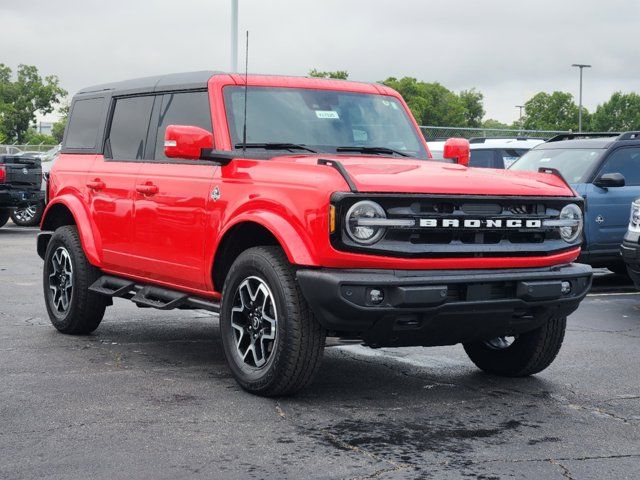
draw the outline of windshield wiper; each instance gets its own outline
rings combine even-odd
[[[342,146],[336,148],[336,152],[357,152],[361,153],[382,154],[394,154],[399,155],[405,157],[411,157],[411,155],[401,151],[385,147],[371,146]]]
[[[235,145],[235,149],[244,149],[242,148],[252,149],[261,148],[267,150],[303,150],[312,153],[318,153],[318,152],[305,146],[306,145],[291,143],[285,143],[271,142],[269,143],[239,143]]]

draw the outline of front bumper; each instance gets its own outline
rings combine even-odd
[[[41,189],[35,190],[29,190],[9,188],[10,189],[0,189],[0,208],[11,208],[24,206],[44,200],[44,193]]]
[[[621,248],[621,254],[623,259],[627,266],[627,271],[634,282],[636,287],[640,289],[640,233],[636,232],[628,231],[624,238]]]
[[[322,325],[333,335],[362,338],[370,346],[445,345],[517,334],[535,329],[555,315],[566,316],[573,312],[587,293],[591,285],[592,271],[590,266],[575,263],[556,267],[525,269],[444,271],[303,269],[297,272],[297,278],[304,296]],[[372,289],[381,291],[383,298],[374,304],[370,294]],[[571,282],[571,292],[562,293],[562,282]]]

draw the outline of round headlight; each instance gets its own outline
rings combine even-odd
[[[638,199],[633,202],[631,211],[630,224],[629,229],[635,232],[640,231],[640,199]]]
[[[355,203],[348,211],[346,217],[346,231],[349,237],[354,241],[361,244],[369,245],[374,243],[381,239],[385,232],[385,228],[380,226],[370,225],[365,225],[372,220],[386,218],[386,214],[383,208],[375,202],[366,200]]]
[[[563,240],[569,243],[575,242],[581,234],[583,229],[583,217],[581,209],[575,204],[568,204],[561,210],[559,218],[561,220],[569,220],[572,225],[570,226],[564,226],[560,227],[560,234]]]

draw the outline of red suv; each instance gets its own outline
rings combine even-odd
[[[219,312],[223,350],[235,379],[248,391],[264,395],[289,394],[307,385],[320,363],[326,336],[360,340],[372,347],[462,344],[473,362],[483,370],[499,375],[522,376],[540,372],[553,361],[563,341],[567,315],[574,311],[590,287],[591,268],[573,263],[580,251],[583,202],[555,170],[533,173],[468,168],[468,141],[450,139],[444,153],[458,164],[433,163],[421,132],[400,95],[386,86],[322,79],[256,76],[201,72],[139,79],[84,89],[73,98],[61,154],[49,177],[49,199],[38,240],[38,253],[44,260],[44,292],[51,321],[61,333],[86,334],[96,329],[113,297],[129,299],[141,307],[203,309]]]

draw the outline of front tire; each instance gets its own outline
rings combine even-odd
[[[49,242],[45,255],[43,273],[43,284],[46,306],[51,322],[58,331],[67,334],[79,335],[93,332],[99,325],[103,317],[107,304],[107,299],[103,296],[89,291],[89,287],[95,282],[100,275],[99,270],[88,262],[81,245],[76,226],[65,226],[57,229]]]
[[[243,252],[232,265],[224,284],[220,317],[221,336],[225,357],[235,379],[248,392],[265,396],[271,396],[291,394],[303,388],[311,381],[321,362],[326,333],[317,321],[302,295],[295,278],[295,271],[279,247],[256,247]]]
[[[566,317],[552,317],[549,321],[535,330],[519,335],[511,342],[502,337],[486,341],[467,343],[463,345],[468,356],[477,367],[490,374],[509,377],[523,377],[539,373],[552,363],[560,350],[564,338],[566,327]]]
[[[25,227],[38,226],[44,211],[45,205],[43,201],[14,209],[11,213],[11,218],[14,224]]]

